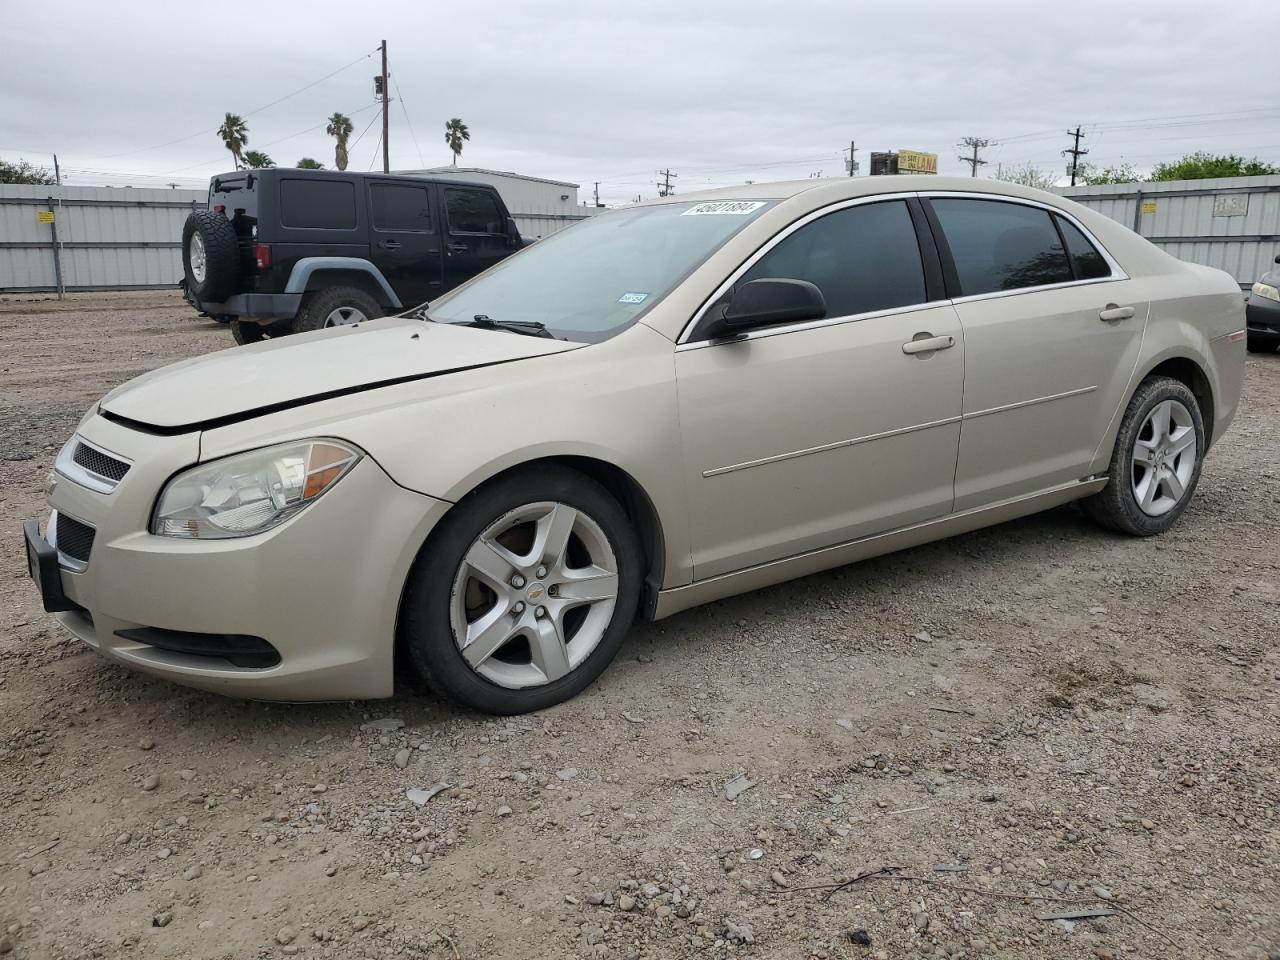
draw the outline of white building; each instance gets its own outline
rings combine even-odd
[[[598,208],[578,202],[579,184],[522,175],[511,172],[452,166],[441,166],[435,168],[393,171],[394,175],[437,177],[491,185],[497,189],[523,236],[532,239],[548,236],[580,220],[599,212]]]

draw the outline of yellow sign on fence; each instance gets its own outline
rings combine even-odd
[[[1157,201],[1143,201],[1141,204],[1141,215],[1154,215],[1157,211]]]
[[[938,164],[938,154],[928,153],[911,150],[901,149],[898,152],[898,173],[937,174]]]
[[[38,222],[51,224],[54,223],[55,217],[53,211],[37,211],[37,218]]]

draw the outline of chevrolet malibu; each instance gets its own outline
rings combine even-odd
[[[112,661],[188,685],[250,698],[301,700],[389,697],[396,660],[410,664],[434,689],[468,706],[504,715],[535,710],[573,696],[602,674],[634,622],[1077,500],[1105,527],[1141,538],[1168,530],[1189,504],[1208,452],[1237,414],[1244,362],[1245,319],[1239,289],[1228,274],[1176,260],[1116,223],[1058,196],[1003,183],[966,179],[889,177],[760,184],[630,206],[585,221],[514,256],[418,312],[231,350],[163,368],[116,388],[89,411],[58,457],[49,488],[50,517],[24,528],[29,567],[47,610],[84,642]]]

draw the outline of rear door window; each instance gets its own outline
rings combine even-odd
[[[375,229],[383,231],[428,232],[432,231],[429,187],[406,184],[375,184],[370,185],[371,195],[372,223]]]
[[[1111,273],[1110,267],[1101,253],[1074,224],[1062,217],[1056,217],[1057,221],[1066,242],[1067,249],[1074,264],[1077,279],[1096,279],[1109,277]]]
[[[505,218],[493,194],[488,191],[450,188],[445,191],[446,208],[450,231],[457,233],[505,234]]]
[[[827,305],[827,316],[833,318],[921,304],[927,301],[924,273],[918,242],[905,201],[888,201],[857,205],[830,213],[804,226],[777,244],[741,277],[736,285],[763,278],[799,279],[814,283],[822,292]]]
[[[355,230],[356,226],[356,200],[354,183],[350,181],[303,178],[285,178],[280,181],[280,206],[282,226],[297,229]]]
[[[1073,279],[1071,267],[1061,240],[1048,211],[1040,208],[1012,202],[951,198],[934,198],[931,202],[951,251],[959,281],[961,297],[1069,282]]]

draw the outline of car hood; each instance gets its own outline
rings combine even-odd
[[[519,361],[578,348],[583,344],[402,318],[386,318],[371,323],[320,331],[230,349],[164,367],[128,382],[108,394],[99,405],[106,415],[161,432],[175,433],[214,427],[323,399],[484,366]]]

